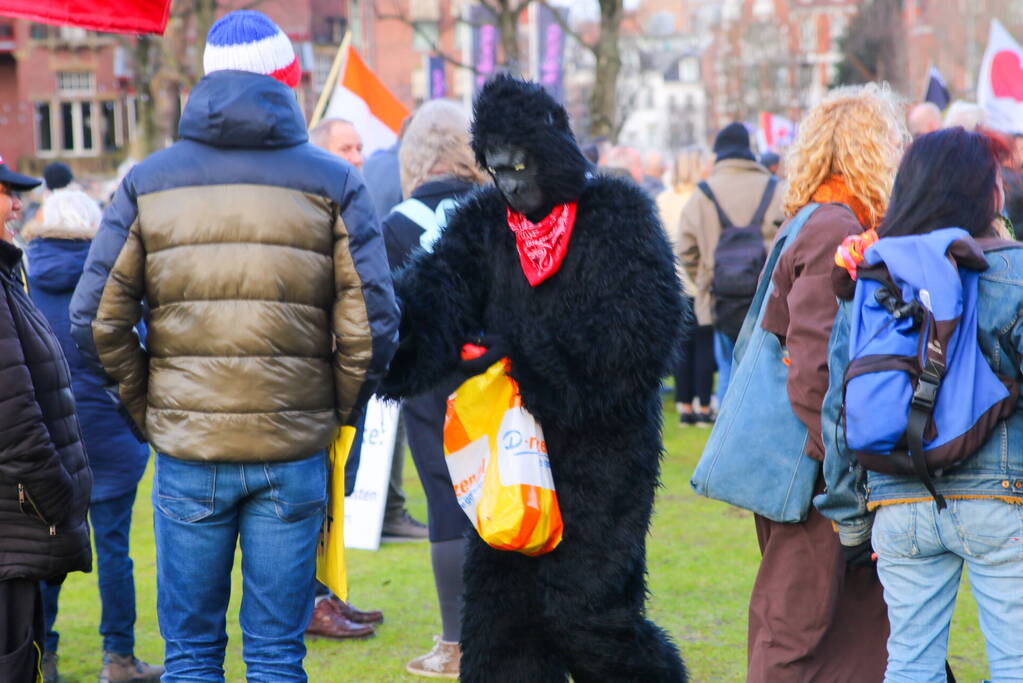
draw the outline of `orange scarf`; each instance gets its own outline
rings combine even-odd
[[[853,211],[861,225],[868,229],[876,228],[877,226],[871,218],[867,206],[848,189],[841,176],[833,175],[821,184],[812,196],[812,201],[818,203],[840,203],[846,205]]]

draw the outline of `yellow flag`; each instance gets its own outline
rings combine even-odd
[[[323,525],[317,549],[317,579],[342,600],[347,600],[347,576],[345,562],[344,531],[345,465],[356,434],[356,427],[346,426],[341,428],[340,432],[328,450],[328,498]]]

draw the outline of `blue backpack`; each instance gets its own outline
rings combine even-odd
[[[857,272],[849,339],[850,362],[844,378],[844,414],[847,445],[864,468],[881,473],[918,476],[941,510],[946,504],[934,488],[933,478],[964,461],[983,445],[998,423],[1014,411],[1019,390],[1016,381],[998,377],[983,356],[977,338],[978,274],[988,267],[979,245],[961,228],[946,228],[926,234],[882,239],[869,248]]]

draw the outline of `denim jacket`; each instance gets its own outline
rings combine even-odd
[[[829,370],[831,381],[822,408],[822,428],[826,454],[823,468],[827,489],[813,500],[819,511],[835,523],[843,545],[856,545],[870,539],[874,508],[881,505],[931,499],[924,485],[914,476],[889,475],[862,470],[847,447],[842,422],[843,379],[849,362],[848,345],[851,302],[841,302],[829,344]],[[979,286],[978,337],[982,352],[997,375],[1020,379],[1023,354],[1023,245],[986,244],[989,268],[981,274]],[[1017,410],[997,427],[984,445],[964,463],[934,479],[936,490],[946,498],[995,498],[1023,504],[1023,411]]]

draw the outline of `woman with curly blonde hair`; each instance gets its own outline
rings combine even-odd
[[[837,307],[832,287],[835,251],[844,238],[876,228],[884,214],[905,136],[896,104],[887,88],[872,85],[834,90],[803,119],[787,160],[789,180],[783,209],[790,218],[809,204],[818,205],[794,240],[780,256],[772,276],[774,289],[766,304],[761,327],[779,338],[790,362],[786,388],[792,411],[809,430],[804,455],[822,463],[824,456],[820,414],[823,398],[828,386],[828,342]],[[845,548],[832,526],[808,501],[808,515],[803,523],[785,524],[754,516],[762,560],[751,598],[749,614],[749,683],[828,681],[875,683],[884,677],[888,623],[881,587],[872,564],[870,546]],[[816,493],[823,491],[823,478],[819,476]]]

